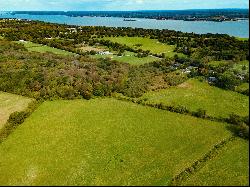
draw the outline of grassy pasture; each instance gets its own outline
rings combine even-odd
[[[181,185],[186,186],[248,186],[249,184],[249,142],[244,140],[239,139],[239,140],[232,142],[227,146],[220,152],[219,156],[212,160],[203,168],[197,173],[193,175],[186,181]]]
[[[245,83],[241,84],[241,85],[236,87],[236,91],[239,92],[243,92],[249,89],[249,83]]]
[[[216,117],[228,117],[232,112],[241,116],[246,116],[249,112],[249,97],[240,94],[232,91],[228,91],[218,88],[211,86],[207,83],[199,81],[195,79],[191,79],[186,82],[178,86],[173,87],[155,92],[150,92],[141,97],[141,99],[147,99],[146,103],[162,103],[168,105],[172,105],[174,106],[179,105],[187,107],[190,111],[196,111],[200,108],[206,110],[208,115]]]
[[[213,145],[232,135],[226,128],[226,124],[214,122],[168,112],[127,102],[107,98],[106,99],[63,101],[46,101],[20,126],[0,146],[0,185],[7,185],[127,185],[166,185],[170,182],[171,178],[210,150]]]
[[[159,54],[164,53],[169,57],[173,57],[176,53],[177,54],[184,56],[185,55],[173,52],[175,48],[175,46],[173,45],[169,45],[161,43],[157,40],[156,39],[152,39],[140,37],[106,37],[103,39],[109,40],[113,42],[118,42],[116,43],[124,44],[130,47],[136,48],[137,49],[148,50],[152,52],[153,53]],[[138,47],[135,45],[139,44],[143,46]]]
[[[217,67],[215,66],[224,65],[231,64],[233,65],[233,69],[241,71],[244,66],[246,66],[247,70],[249,67],[249,61],[247,60],[242,61],[238,62],[234,63],[236,62],[223,60],[221,61],[211,61],[207,63],[212,66],[213,66]]]
[[[48,52],[53,53],[59,55],[74,55],[73,53],[63,50],[51,47],[44,45],[34,43],[30,42],[19,42],[19,41],[16,43],[22,44],[29,50],[27,51],[37,52],[44,53]]]
[[[128,63],[132,65],[140,65],[148,63],[159,60],[159,58],[151,56],[143,57],[144,58],[139,58],[135,56],[135,53],[130,52],[126,52],[122,55],[124,56],[117,56],[116,54],[106,55],[92,55],[92,57],[97,58],[106,58],[108,57],[112,59],[113,60],[120,61],[118,62]]]
[[[25,109],[32,100],[32,99],[27,98],[22,96],[11,94],[3,92],[0,92],[0,129],[6,123],[8,119],[10,114],[16,111],[21,111]]]
[[[248,70],[249,72],[249,61],[247,60],[243,61],[241,61],[235,64],[234,65],[233,69],[240,71],[242,71],[243,67],[245,67],[247,72]]]
[[[221,65],[226,65],[232,63],[231,61],[221,60],[223,61],[212,61],[208,62],[208,64],[215,67]]]

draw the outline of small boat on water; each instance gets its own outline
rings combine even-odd
[[[138,20],[132,19],[125,19],[122,21],[136,21]]]

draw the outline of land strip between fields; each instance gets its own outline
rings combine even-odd
[[[234,136],[232,136],[228,138],[223,140],[217,144],[213,146],[214,147],[203,156],[199,159],[194,162],[193,163],[192,165],[188,167],[178,174],[173,177],[169,185],[172,186],[180,186],[182,182],[183,182],[188,179],[191,175],[193,175],[199,171],[201,169],[210,161],[213,159],[215,159],[221,152],[222,154],[222,149],[232,142],[236,140],[237,138]]]

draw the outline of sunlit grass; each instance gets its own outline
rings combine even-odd
[[[141,99],[147,99],[146,103],[162,103],[167,105],[171,105],[175,106],[179,105],[184,106],[188,109],[192,111],[196,111],[199,109],[205,109],[208,115],[216,117],[228,117],[232,113],[242,116],[248,115],[249,111],[249,97],[232,91],[228,91],[215,87],[211,86],[207,83],[199,81],[195,79],[191,79],[186,82],[180,85],[156,92],[150,92],[145,94]]]
[[[3,92],[0,92],[0,129],[6,123],[8,119],[10,114],[16,111],[21,111],[25,109],[32,100],[32,99],[27,98],[22,96],[11,94]]]
[[[232,135],[226,128],[226,124],[214,122],[168,112],[127,102],[110,99],[96,99],[87,101],[83,100],[65,101],[46,101],[20,126],[0,146],[0,185],[7,185],[166,185],[170,182],[171,178],[210,150],[213,145]]]
[[[16,42],[22,44],[29,50],[27,51],[37,52],[44,53],[48,52],[53,53],[59,55],[73,55],[73,53],[63,50],[51,47],[44,45],[34,43],[30,42],[26,42],[27,41],[23,42]]]
[[[219,156],[207,163],[204,168],[201,169],[197,174],[191,175],[189,179],[182,184],[186,186],[249,186],[249,142],[245,140],[239,140],[231,143],[220,151]]]
[[[130,47],[137,49],[148,50],[153,53],[156,54],[160,54],[165,53],[167,57],[172,57],[176,54],[178,54],[180,56],[185,56],[182,54],[176,53],[174,52],[175,46],[173,45],[169,45],[161,43],[157,40],[156,39],[152,39],[140,37],[106,37],[103,39],[109,40],[113,42],[118,42],[116,43],[124,44]],[[139,44],[142,45],[138,47],[135,45]]]

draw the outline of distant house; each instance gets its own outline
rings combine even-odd
[[[19,40],[19,42],[26,43],[28,42],[24,40]]]
[[[112,53],[108,51],[100,51],[99,54],[102,55],[111,55]]]
[[[176,63],[172,66],[176,68],[177,68],[181,66],[181,64],[180,63]]]
[[[244,80],[246,78],[242,75],[238,74],[237,77],[238,78],[241,80]]]
[[[181,71],[186,74],[190,74],[191,73],[194,68],[195,70],[195,67],[191,66],[190,66],[186,68]],[[177,68],[177,67],[176,66],[176,68]]]
[[[72,33],[77,33],[77,29],[75,28],[66,28]]]
[[[213,83],[217,81],[217,78],[215,77],[209,77],[208,80],[209,83]]]
[[[187,69],[186,68],[183,72],[183,73],[190,74],[191,72],[191,70]]]

